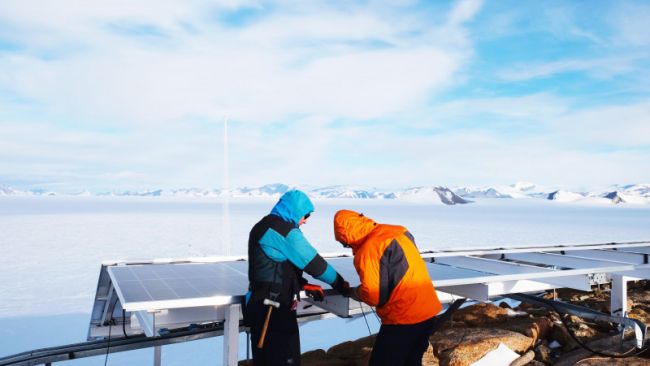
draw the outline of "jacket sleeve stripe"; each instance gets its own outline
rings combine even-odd
[[[403,234],[417,247],[416,243],[415,242],[414,236],[408,231],[407,231]]]
[[[379,301],[377,306],[383,306],[389,300],[390,296],[409,268],[408,262],[401,247],[397,241],[393,240],[384,251],[380,260],[380,272]]]
[[[292,229],[286,237],[285,247],[283,248],[285,256],[289,259],[289,261],[299,269],[304,270],[305,266],[317,255],[317,251],[310,244],[299,229]]]
[[[328,264],[320,255],[316,254],[312,260],[304,267],[304,271],[316,278],[320,276],[326,271]]]
[[[334,288],[336,288],[337,282],[337,280],[341,279],[342,281],[342,278],[331,265],[328,264],[326,269],[321,276],[317,277],[320,280],[327,283],[333,287]]]
[[[278,233],[272,229],[268,229],[260,239],[259,242],[261,247],[263,251],[268,257],[274,261],[279,262],[285,261],[287,258],[285,254],[283,249],[285,245],[285,238]]]

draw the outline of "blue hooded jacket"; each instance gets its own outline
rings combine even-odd
[[[283,195],[271,211],[270,215],[266,217],[251,230],[251,239],[253,246],[258,243],[267,258],[276,263],[282,263],[288,261],[299,270],[306,272],[315,278],[333,286],[343,280],[333,267],[322,258],[304,236],[298,226],[300,219],[314,211],[314,206],[306,194],[298,190],[290,190]],[[269,277],[267,269],[272,267],[263,263],[265,259],[250,256],[254,253],[249,247],[249,260],[253,265],[253,273],[249,273],[249,277],[259,281]]]
[[[298,190],[290,190],[284,194],[273,208],[271,214],[281,217],[284,220],[292,223],[297,226],[300,219],[306,215],[314,211],[314,206],[306,194]]]

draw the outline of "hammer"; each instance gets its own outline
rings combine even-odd
[[[278,308],[280,307],[280,303],[268,299],[264,299],[263,304],[269,306],[267,312],[261,335],[259,340],[257,346],[258,349],[262,349],[264,344],[266,333],[268,329],[269,322],[273,307]]]

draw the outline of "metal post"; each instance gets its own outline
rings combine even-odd
[[[161,346],[155,346],[154,349],[154,366],[161,366],[161,350],[162,352]],[[157,336],[158,335],[156,329],[156,313],[158,312],[152,312],[152,322],[153,336]]]
[[[161,366],[161,353],[162,349],[161,346],[155,346],[154,349],[154,366]]]
[[[240,304],[230,304],[225,309],[225,315],[223,345],[223,365],[232,366],[236,366],[238,362],[238,338],[239,334]]]
[[[246,350],[246,360],[249,361],[250,359],[250,344],[251,346],[250,332],[248,329],[246,332],[246,343],[247,341]]]
[[[611,306],[611,315],[625,316],[627,312],[627,282],[628,278],[625,276],[616,274],[612,274],[611,299],[610,308]]]

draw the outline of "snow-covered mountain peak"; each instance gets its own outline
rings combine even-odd
[[[243,187],[230,190],[231,195],[234,197],[279,197],[286,192],[292,188],[287,185],[280,183],[270,184],[264,185],[260,187]]]
[[[491,187],[456,187],[452,189],[454,193],[462,197],[471,198],[512,198],[512,196],[506,193],[504,193],[495,188]]]
[[[423,202],[430,203],[434,202],[448,205],[463,204],[470,202],[458,196],[448,188],[439,186],[435,187],[431,186],[432,187],[416,187],[407,189],[397,193],[397,198],[401,200],[412,202]]]
[[[556,201],[561,202],[571,202],[580,200],[586,197],[582,194],[563,190],[558,190],[548,194],[547,199]]]
[[[228,196],[236,198],[261,198],[276,199],[289,190],[300,189],[315,199],[397,199],[411,202],[438,203],[450,205],[467,203],[477,199],[543,199],[561,202],[575,202],[599,204],[621,203],[630,204],[650,204],[650,184],[631,184],[610,186],[609,189],[589,192],[579,192],[551,187],[544,187],[528,182],[519,182],[506,186],[455,187],[451,189],[441,186],[424,186],[393,190],[380,190],[376,188],[351,185],[316,186],[310,185],[291,186],[283,183],[268,184],[257,187],[242,187],[226,190],[190,188],[172,189],[155,189],[101,193],[95,196],[128,196],[145,197],[218,198]],[[20,190],[0,184],[0,196],[60,196],[61,194],[42,189]],[[86,190],[62,196],[94,196]]]
[[[537,187],[534,183],[522,181],[515,183],[511,185],[511,187],[518,191],[525,192],[534,191]]]
[[[620,187],[622,188],[621,190],[626,194],[650,198],[650,184],[629,184],[631,185],[627,185]]]

